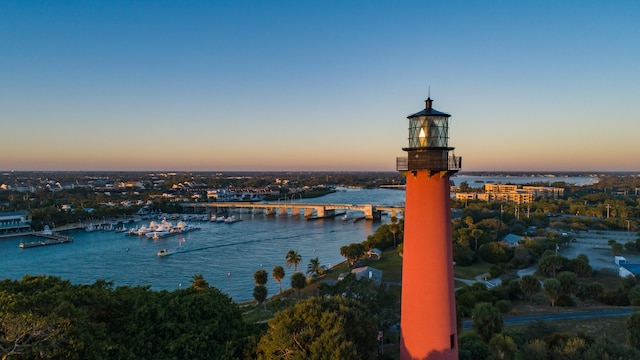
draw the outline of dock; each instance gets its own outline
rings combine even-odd
[[[29,235],[45,239],[41,240],[32,242],[21,242],[19,245],[20,248],[28,248],[59,244],[72,242],[73,240],[71,237],[54,234],[37,233],[33,233]]]

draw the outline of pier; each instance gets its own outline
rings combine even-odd
[[[38,233],[34,232],[29,234],[29,235],[45,239],[41,240],[32,242],[26,242],[28,243],[21,242],[19,246],[21,248],[28,248],[59,244],[72,242],[74,240],[68,236],[64,236],[52,233],[41,233],[43,232]]]
[[[198,208],[218,211],[222,209],[226,211],[237,209],[249,209],[254,212],[264,213],[266,215],[280,215],[303,216],[308,219],[325,218],[336,217],[336,210],[356,210],[364,212],[364,219],[369,220],[379,220],[383,212],[388,211],[393,217],[399,212],[404,211],[403,207],[366,204],[325,204],[293,203],[275,202],[271,203],[259,202],[254,203],[242,202],[208,202],[206,203],[184,203],[180,204],[183,209],[193,208],[194,210]]]

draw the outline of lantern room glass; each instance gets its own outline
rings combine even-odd
[[[444,116],[417,116],[410,119],[409,138],[409,148],[444,148],[448,147],[448,117]]]

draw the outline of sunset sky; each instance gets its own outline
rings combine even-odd
[[[144,170],[189,171],[257,170],[395,170],[395,160],[408,143],[408,116],[421,110],[429,93],[437,110],[451,114],[449,143],[463,159],[463,170],[640,171],[640,1],[386,1],[4,1],[0,2],[0,170]]]

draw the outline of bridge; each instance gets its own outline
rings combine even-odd
[[[327,218],[336,216],[336,211],[343,210],[353,210],[362,211],[366,220],[380,219],[383,212],[389,212],[392,216],[396,216],[398,212],[404,212],[404,207],[367,204],[322,204],[300,203],[276,202],[271,203],[259,202],[217,202],[195,203],[180,203],[183,209],[191,208],[196,209],[200,208],[209,209],[208,213],[227,212],[231,212],[236,209],[249,209],[254,213],[263,213],[266,215],[280,215],[303,216],[307,218]]]

